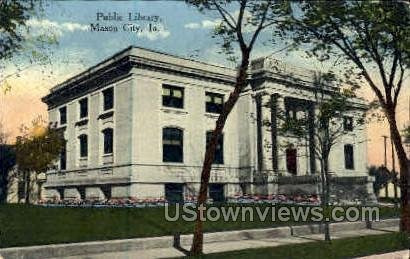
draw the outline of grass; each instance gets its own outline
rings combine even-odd
[[[334,240],[330,243],[322,241],[288,245],[268,248],[249,249],[230,252],[208,254],[197,258],[221,258],[225,259],[232,258],[238,259],[243,258],[256,258],[260,259],[264,258],[279,259],[285,258],[290,259],[300,259],[302,258],[307,259],[330,258],[334,259],[341,258],[350,258],[383,253],[401,250],[408,249],[409,245],[408,239],[404,234],[398,233],[391,233],[387,234],[340,239]]]
[[[174,222],[169,222],[165,220],[164,208],[58,208],[51,208],[35,206],[13,205],[0,205],[0,247],[7,247],[37,245],[104,240],[171,235],[175,233],[192,233],[194,223],[181,220]],[[270,220],[262,221],[258,220],[250,221],[232,221],[226,222],[221,219],[215,222],[205,221],[204,226],[204,232],[210,232],[245,229],[273,227],[283,225],[306,224],[306,222],[296,222],[292,220],[288,222],[274,222]],[[381,208],[380,213],[383,218],[396,217],[399,213],[393,208]],[[252,205],[262,207],[267,205]],[[174,215],[172,208],[170,215]],[[271,218],[269,213],[267,219]]]

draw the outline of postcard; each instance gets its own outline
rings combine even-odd
[[[264,0],[102,1],[0,0],[0,258],[169,258],[189,256],[211,258],[404,258],[409,256],[410,210],[409,204],[410,108],[409,74],[410,70],[410,6],[408,1],[286,1]]]

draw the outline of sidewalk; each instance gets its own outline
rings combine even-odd
[[[246,249],[251,248],[273,247],[283,245],[303,243],[323,240],[323,234],[313,234],[309,235],[304,235],[279,238],[272,238],[253,240],[246,240],[232,241],[208,243],[204,243],[204,253],[214,253]],[[95,254],[83,256],[61,257],[59,258],[70,259],[74,259],[78,258],[87,259],[120,259],[139,258],[144,259],[177,257],[184,256],[183,253],[174,248],[164,248],[160,249],[152,249],[133,251],[128,251],[107,253]],[[398,231],[398,227],[387,227],[385,228],[381,228],[377,230],[365,229],[357,231],[345,231],[332,234],[332,238],[335,239],[345,238],[359,236],[383,234],[387,232]],[[391,253],[388,257],[365,257],[365,259],[375,258],[380,259],[394,258]],[[190,245],[186,245],[182,248],[189,249]]]
[[[160,258],[185,256],[182,252],[172,247],[176,239],[183,249],[189,250],[192,240],[192,235],[182,235],[179,237],[169,236],[102,241],[34,246],[24,247],[17,247],[0,249],[0,259],[2,255],[5,259],[24,258],[65,258],[69,259],[80,258],[86,259],[109,258]],[[322,232],[323,228],[320,224],[305,224],[307,225],[287,226],[258,229],[249,229],[232,231],[205,233],[204,238],[204,253],[213,253],[254,248],[271,247],[290,244],[311,242],[320,240],[324,240]],[[382,234],[394,231],[398,231],[399,219],[388,219],[377,222],[372,222],[371,227],[365,222],[346,222],[334,223],[330,225],[331,234],[333,239],[370,235]]]
[[[377,255],[373,255],[364,257],[356,258],[359,259],[406,259],[410,258],[410,254],[409,250],[403,250],[399,251]]]

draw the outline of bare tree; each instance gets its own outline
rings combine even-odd
[[[389,124],[390,131],[399,161],[400,169],[401,203],[401,229],[410,233],[410,209],[409,170],[408,161],[397,124],[396,117],[396,110],[400,94],[409,86],[404,83],[410,67],[410,48],[408,43],[410,36],[410,6],[404,1],[306,1],[295,3],[292,21],[287,29],[297,47],[301,46],[310,55],[322,60],[335,62],[346,77],[346,83],[356,86],[367,85],[375,94]]]
[[[314,117],[304,116],[301,118],[291,116],[285,112],[283,118],[284,122],[281,128],[282,131],[290,133],[297,138],[303,139],[312,132],[314,137],[314,152],[316,158],[320,164],[321,192],[321,204],[324,212],[329,211],[331,187],[331,173],[329,169],[329,159],[331,151],[336,144],[340,143],[342,137],[351,132],[346,130],[346,126],[353,130],[353,124],[356,132],[360,130],[364,122],[364,117],[366,113],[362,111],[352,116],[355,111],[351,99],[355,95],[350,91],[344,91],[341,85],[336,85],[338,81],[332,72],[326,73],[317,72],[314,76],[312,88],[314,92],[314,102],[310,107],[306,107],[306,111],[313,109]],[[323,223],[325,227],[324,232],[326,242],[331,240],[328,221],[324,220]]]
[[[201,174],[201,182],[197,204],[197,208],[205,203],[207,199],[207,191],[213,159],[214,159],[217,141],[223,130],[228,116],[235,105],[242,91],[247,85],[248,68],[250,60],[250,55],[261,32],[270,29],[272,33],[279,33],[272,28],[283,22],[290,9],[290,4],[286,1],[275,1],[271,0],[263,1],[258,1],[238,0],[234,1],[228,0],[224,1],[220,0],[187,0],[186,2],[191,5],[197,7],[199,11],[216,14],[221,21],[216,27],[214,33],[216,36],[222,39],[221,47],[231,60],[235,60],[235,52],[234,43],[240,49],[240,59],[238,67],[233,91],[224,105],[222,110],[216,122],[209,145],[207,146]],[[202,254],[203,250],[203,223],[198,216],[194,231],[193,243],[191,249],[191,255],[197,255]]]

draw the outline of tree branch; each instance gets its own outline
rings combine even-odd
[[[265,10],[263,10],[262,19],[253,35],[251,40],[249,44],[249,47],[251,50],[259,34],[263,28],[263,24],[264,24],[266,19],[267,13],[269,9],[269,5],[267,3],[266,6]]]
[[[393,62],[391,69],[389,81],[388,86],[389,84],[390,90],[393,86],[393,84],[396,72],[399,59],[400,55],[398,50],[396,48],[395,52]]]
[[[223,19],[226,23],[232,30],[236,30],[236,27],[228,20],[227,15],[229,16],[233,23],[235,23],[235,19],[224,9],[220,6],[221,5],[214,0],[213,1],[213,3],[216,8]]]
[[[248,50],[248,48],[243,38],[242,31],[242,25],[243,17],[246,6],[246,4],[247,0],[241,0],[240,3],[240,7],[237,24],[236,25],[236,31],[238,39],[242,53]]]
[[[362,74],[365,78],[371,88],[374,92],[378,98],[382,106],[385,107],[386,105],[386,101],[382,93],[370,77],[368,72],[355,51],[351,47],[348,42],[344,33],[340,30],[339,26],[332,26],[334,30],[336,30],[338,34],[339,38],[343,43],[343,45],[339,42],[333,37],[331,38],[321,34],[313,28],[294,18],[295,22],[300,26],[306,29],[312,33],[319,40],[323,42],[331,42],[340,50],[352,61],[356,64],[361,71]]]
[[[403,80],[405,71],[404,67],[400,59],[399,64],[400,68],[400,72],[399,81],[398,81],[396,89],[394,91],[393,104],[393,108],[395,109],[397,105],[399,95],[403,84]]]
[[[373,40],[368,29],[369,24],[367,22],[364,27],[365,29],[365,34],[366,38],[371,50],[370,53],[372,56],[378,67],[379,71],[385,90],[385,94],[386,102],[388,102],[388,95],[390,95],[391,89],[387,81],[386,73],[384,67],[383,61],[381,56],[379,55],[377,47],[377,43],[375,45]],[[376,41],[377,42],[377,39],[375,39]]]

